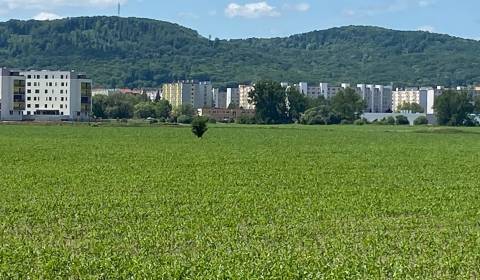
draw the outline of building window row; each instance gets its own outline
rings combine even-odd
[[[42,79],[42,75],[27,75],[27,79]],[[43,75],[43,78],[46,79],[56,79],[56,76],[54,75]],[[57,76],[57,78],[58,80],[58,76],[61,79],[68,79],[68,75],[61,75]]]

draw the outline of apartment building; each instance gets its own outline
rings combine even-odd
[[[226,97],[226,108],[228,108],[232,105],[234,107],[239,107],[240,101],[240,97],[239,88],[227,88]]]
[[[374,85],[358,84],[356,89],[358,93],[366,103],[365,113],[392,113],[392,90],[393,92],[392,86]]]
[[[250,85],[239,85],[238,90],[239,88],[239,107],[245,109],[252,110],[250,109],[255,109],[255,105],[250,103],[251,98],[250,100],[249,94],[255,89],[254,86]]]
[[[179,82],[164,84],[162,88],[162,98],[169,101],[173,107],[179,107],[186,104],[189,104],[195,108],[208,108],[212,107],[213,100],[212,89],[212,84],[209,82],[185,81],[177,81]]]
[[[26,107],[26,98],[25,91],[26,93],[25,84],[26,84],[25,77],[21,75],[19,71],[10,70],[5,68],[0,68],[0,120],[13,121],[18,121],[23,119],[23,112]]]
[[[227,108],[227,92],[221,91],[218,89],[213,89],[213,106],[211,107],[218,108]]]
[[[434,114],[434,104],[435,96],[441,93],[430,87],[423,87],[421,88],[413,88],[397,89],[393,92],[392,96],[393,104],[393,110],[396,112],[400,110],[400,107],[404,104],[418,103],[423,109],[426,114]]]
[[[318,98],[322,96],[326,99],[330,99],[334,97],[337,93],[346,88],[350,87],[350,85],[346,83],[342,83],[341,86],[333,86],[327,83],[321,83],[317,86],[312,86],[305,82],[300,82],[299,84],[295,85],[295,86],[299,92],[311,98]]]
[[[90,118],[92,110],[92,82],[85,74],[77,73],[74,71],[49,71],[43,70],[41,71],[32,70],[19,73],[26,78],[26,107],[22,113],[27,116],[35,116],[34,119],[53,119],[86,120]]]

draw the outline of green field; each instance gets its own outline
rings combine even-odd
[[[480,275],[480,129],[437,129],[378,126],[342,126],[320,127],[292,126],[269,127],[245,126],[213,126],[202,140],[195,139],[188,128],[146,127],[15,126],[1,125],[0,130],[0,279],[74,278],[111,279],[177,278],[188,279],[256,279],[361,278],[478,279]]]

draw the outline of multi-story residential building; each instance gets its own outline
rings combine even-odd
[[[396,89],[393,93],[392,100],[393,98],[393,110],[397,112],[403,104],[407,104],[416,103],[420,105],[423,109],[426,114],[434,114],[434,107],[433,109],[435,97],[440,93],[433,88],[427,87],[423,87],[421,88],[416,88]]]
[[[227,88],[226,99],[226,106],[227,108],[231,107],[235,107],[235,108],[239,107],[240,101],[240,97],[239,88]]]
[[[174,83],[164,84],[162,90],[163,99],[167,100],[171,103],[173,107],[179,107],[183,105],[189,104],[195,108],[208,108],[212,107],[213,100],[212,91],[212,84],[208,82],[184,81],[180,81]]]
[[[213,89],[213,106],[211,107],[218,108],[227,108],[227,93],[219,90],[220,89]]]
[[[239,85],[239,107],[245,109],[255,109],[255,105],[250,103],[250,99],[249,94],[255,89],[254,86],[250,85]]]
[[[392,112],[392,86],[375,85],[357,84],[357,92],[362,98],[366,102],[366,106],[365,113],[388,113]]]
[[[309,86],[308,83],[304,82],[300,82],[299,84],[295,85],[295,86],[299,92],[311,98],[318,98],[322,96],[326,99],[330,99],[334,97],[338,92],[349,87],[350,85],[346,83],[342,83],[341,87],[337,86],[332,86],[327,83],[321,83],[317,86]]]
[[[24,115],[31,116],[37,116],[34,118],[43,118],[41,116],[50,119],[56,116],[61,119],[80,120],[85,120],[90,118],[92,110],[92,81],[84,74],[77,73],[74,71],[51,71],[41,70],[43,71],[29,70],[20,73],[26,77],[26,107],[24,111]]]
[[[15,71],[3,68],[0,68],[0,120],[9,120],[14,121],[23,119],[23,111],[26,107],[25,83],[25,77],[21,75],[20,71]]]

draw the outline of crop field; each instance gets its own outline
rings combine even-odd
[[[202,140],[194,138],[189,127],[117,127],[0,125],[0,279],[49,279],[56,278],[85,279],[403,279],[480,279],[480,129],[405,128],[384,126],[343,126],[321,127],[291,126],[268,127],[213,125]]]

